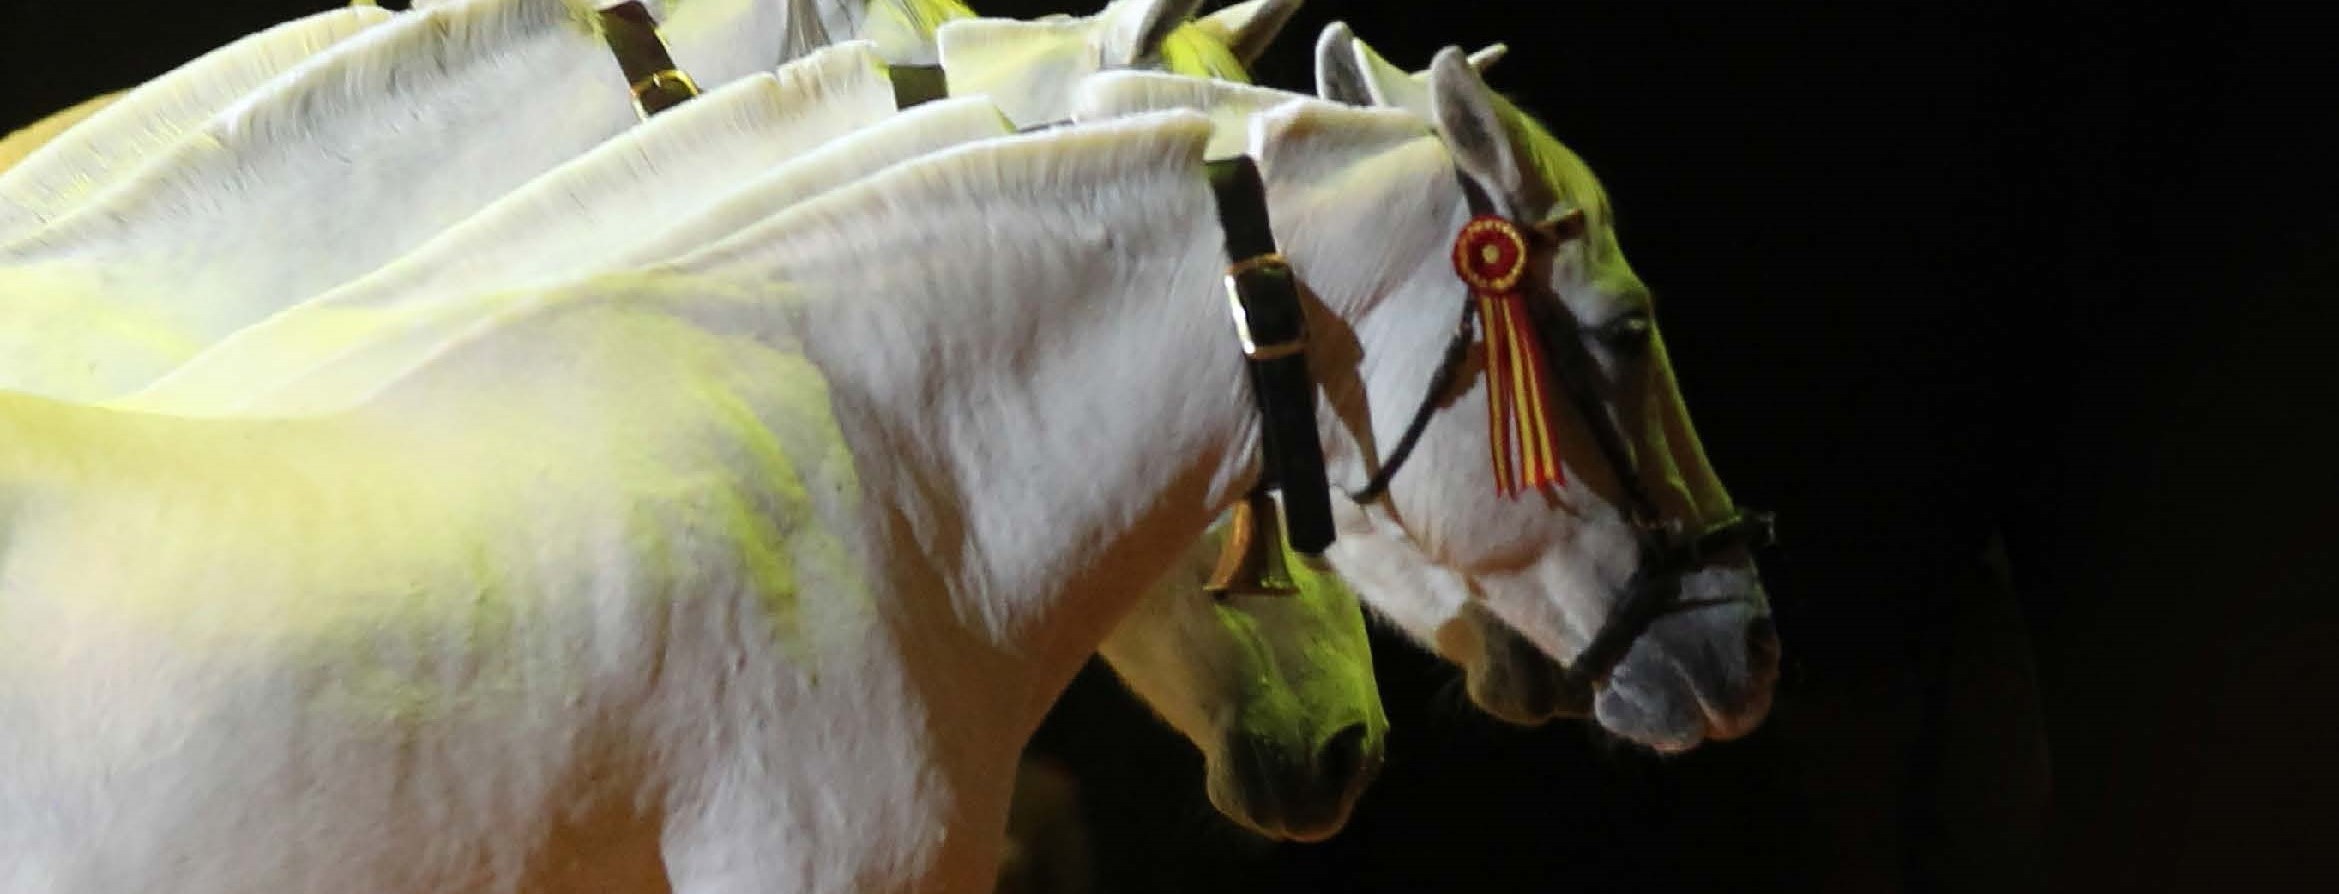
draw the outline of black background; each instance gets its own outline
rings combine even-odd
[[[1468,712],[1448,670],[1390,637],[1375,641],[1392,730],[1390,766],[1344,835],[1318,846],[1256,844],[1213,817],[1201,796],[1198,758],[1091,667],[1034,744],[1080,773],[1105,890],[1122,891],[2087,890],[2328,889],[2339,726],[2328,706],[2337,670],[2328,412],[2339,388],[2329,345],[2339,256],[2327,36],[2310,4],[1663,2],[1648,0],[1382,2],[1312,0],[1257,72],[1260,83],[1312,91],[1311,44],[1335,17],[1397,64],[1418,70],[1441,45],[1512,47],[1488,79],[1536,113],[1604,177],[1635,266],[1662,295],[1665,336],[1707,448],[1737,498],[1780,511],[1784,548],[1764,563],[1789,658],[1773,718],[1752,738],[1660,761],[1570,724],[1515,731]],[[5,129],[152,76],[242,34],[323,7],[321,0],[44,3],[6,3]],[[977,1],[990,16],[1092,11],[1085,3]]]

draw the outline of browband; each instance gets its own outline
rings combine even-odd
[[[1318,559],[1334,540],[1328,484],[1316,426],[1314,385],[1307,365],[1305,319],[1295,275],[1276,247],[1267,210],[1264,186],[1253,159],[1239,156],[1206,164],[1230,263],[1225,280],[1231,311],[1248,364],[1253,394],[1262,423],[1262,466],[1259,487],[1280,489],[1285,528],[1291,549],[1302,556]]]
[[[627,1],[598,11],[602,34],[629,84],[638,115],[645,120],[694,97],[700,92],[694,81],[676,67],[653,19],[639,0]]]

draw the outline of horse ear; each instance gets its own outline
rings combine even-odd
[[[1302,0],[1248,0],[1225,8],[1195,21],[1195,25],[1226,46],[1241,64],[1247,68],[1254,64],[1302,5]]]
[[[1507,54],[1507,45],[1499,42],[1483,48],[1469,55],[1468,60],[1471,67],[1482,75],[1490,68]]]
[[[1468,63],[1461,49],[1449,46],[1437,54],[1430,67],[1429,85],[1431,115],[1458,167],[1498,202],[1514,199],[1521,194],[1523,185],[1522,170],[1509,132],[1496,108],[1492,92]]]
[[[1329,101],[1358,106],[1372,105],[1372,97],[1363,72],[1350,48],[1354,40],[1352,32],[1344,22],[1335,21],[1325,27],[1316,44],[1315,63],[1319,97]]]
[[[1109,66],[1135,67],[1145,60],[1157,58],[1162,44],[1175,30],[1188,22],[1202,0],[1123,0],[1127,6],[1117,3],[1107,11],[1108,21],[1104,38],[1105,63]]]

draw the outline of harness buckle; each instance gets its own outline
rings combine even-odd
[[[1296,333],[1289,339],[1262,345],[1256,342],[1250,327],[1249,313],[1243,298],[1242,279],[1247,276],[1263,272],[1289,277],[1289,264],[1281,253],[1266,253],[1237,262],[1228,267],[1223,281],[1239,341],[1246,357],[1253,361],[1264,362],[1304,353],[1307,339],[1304,318],[1299,321]]]
[[[656,113],[698,95],[701,91],[688,74],[673,68],[667,68],[650,74],[634,82],[630,87],[637,113],[645,120]]]

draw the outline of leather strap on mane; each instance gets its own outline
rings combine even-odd
[[[691,78],[676,67],[652,17],[638,0],[628,1],[597,11],[603,36],[629,84],[638,115],[646,119],[696,96],[700,91]]]
[[[1334,540],[1328,485],[1316,425],[1315,388],[1307,365],[1305,319],[1295,276],[1276,247],[1266,206],[1264,186],[1253,159],[1241,156],[1206,164],[1231,264],[1225,277],[1231,309],[1247,359],[1253,392],[1262,422],[1262,475],[1259,488],[1279,488],[1288,541],[1293,551],[1309,558],[1320,557]]]

